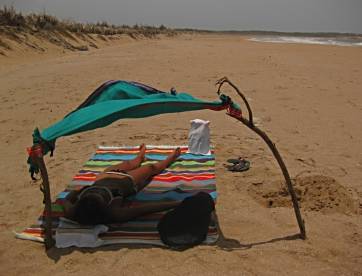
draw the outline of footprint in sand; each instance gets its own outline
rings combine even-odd
[[[75,260],[71,259],[67,259],[69,260],[65,261],[64,266],[66,271],[70,273],[80,272],[79,271],[79,263]]]
[[[144,139],[149,138],[147,136],[143,135],[134,135],[132,136],[127,137],[130,139]]]

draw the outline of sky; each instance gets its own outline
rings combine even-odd
[[[60,18],[84,22],[91,22],[106,21],[110,23],[120,25],[124,24],[131,25],[138,24],[158,26],[162,24],[168,27],[205,29],[214,30],[260,30],[294,32],[343,32],[362,33],[362,0],[0,0],[0,6],[11,5],[23,12],[40,12],[45,11]]]

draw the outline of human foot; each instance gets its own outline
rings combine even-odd
[[[181,155],[181,150],[178,146],[173,152],[171,155],[174,161],[175,160]]]
[[[142,143],[139,148],[139,153],[138,155],[143,162],[145,158],[146,148],[146,147],[144,143]]]

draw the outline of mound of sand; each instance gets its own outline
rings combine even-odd
[[[348,190],[335,180],[334,178],[320,175],[312,175],[314,176],[299,177],[293,181],[294,186],[301,208],[311,211],[321,211],[331,213],[357,213],[358,209],[358,205],[351,190]],[[283,181],[275,181],[270,183],[256,183],[249,186],[248,191],[253,198],[264,206],[269,208],[278,207],[290,207],[292,206],[290,197],[285,184]]]

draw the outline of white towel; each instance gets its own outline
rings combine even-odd
[[[195,119],[190,121],[191,123],[191,130],[190,128],[188,139],[189,139],[188,148],[188,153],[196,154],[209,155],[211,154],[210,147],[210,131],[209,127],[210,121],[206,121],[199,119]]]
[[[81,226],[77,223],[73,221],[64,218],[60,218],[59,226],[56,230],[55,239],[57,248],[64,248],[72,246],[81,247],[97,247],[103,245],[105,242],[98,238],[98,235],[101,233],[107,232],[108,227],[104,225],[86,226]]]

